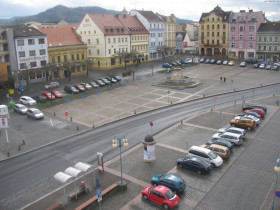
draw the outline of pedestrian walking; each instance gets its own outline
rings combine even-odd
[[[226,81],[226,77],[224,77],[224,84]]]
[[[222,84],[222,79],[223,79],[221,75],[220,80]]]

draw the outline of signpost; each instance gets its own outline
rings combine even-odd
[[[151,136],[153,132],[152,128],[153,126],[153,124],[152,120],[150,123],[151,129]]]
[[[98,189],[100,190],[97,190],[98,201],[99,205],[99,209],[101,210],[101,206],[102,196],[102,189]]]
[[[10,125],[10,118],[8,110],[8,107],[5,105],[0,105],[0,128],[5,128],[6,136],[7,143],[9,143],[8,135],[7,130],[8,127],[9,129]]]
[[[68,121],[67,116],[68,118],[68,112],[65,112],[66,120],[67,125],[67,129],[69,129],[68,126]]]
[[[279,199],[280,197],[280,191],[276,191],[275,194]]]

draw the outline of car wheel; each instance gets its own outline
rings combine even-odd
[[[250,131],[251,129],[251,127],[247,127],[247,130]]]
[[[235,124],[231,124],[232,127],[236,127],[236,125]]]
[[[163,208],[165,209],[169,209],[169,206],[167,204],[163,204]]]
[[[211,163],[211,167],[214,168],[215,168],[215,164],[213,163]]]
[[[144,200],[148,200],[148,196],[144,194],[143,197]]]
[[[201,173],[201,170],[198,170],[197,173],[199,175],[201,175],[202,171]]]
[[[179,167],[182,168],[183,168],[182,164],[178,164]]]

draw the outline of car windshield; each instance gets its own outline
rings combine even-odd
[[[211,159],[216,159],[217,158],[217,154],[213,153],[215,152],[210,151],[208,154]]]
[[[83,88],[84,87],[80,85],[76,86],[79,88]]]
[[[178,184],[180,185],[178,186],[182,186],[184,183],[183,179],[182,181],[181,179]]]
[[[174,193],[170,190],[166,192],[165,195],[169,200],[171,200],[176,196],[175,193]]]
[[[51,95],[51,93],[47,93],[46,95],[50,97]]]
[[[41,112],[42,111],[35,109],[37,110],[33,110],[33,113],[36,114],[40,114]]]
[[[207,164],[209,163],[205,160],[204,159],[200,159],[200,162],[205,166],[209,165]]]
[[[162,175],[157,179],[160,180],[165,177],[164,176],[164,175]]]
[[[21,109],[26,109],[28,107],[24,106],[19,106],[19,109],[23,110]]]
[[[153,190],[157,187],[155,186],[153,186],[149,188],[148,191],[149,193],[152,189]]]
[[[27,101],[33,101],[33,99],[31,98],[26,98]]]
[[[59,91],[55,91],[52,93],[56,94],[60,94],[60,92]]]
[[[77,90],[73,87],[71,87],[72,92],[73,91],[75,91]]]

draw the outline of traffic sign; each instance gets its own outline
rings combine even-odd
[[[152,127],[153,126],[153,122],[150,122],[150,126]]]
[[[97,190],[98,201],[99,203],[102,199],[102,189],[98,189],[100,190]]]
[[[68,112],[65,112],[65,116],[68,116]]]
[[[280,191],[276,191],[275,194],[279,199],[280,197]]]

